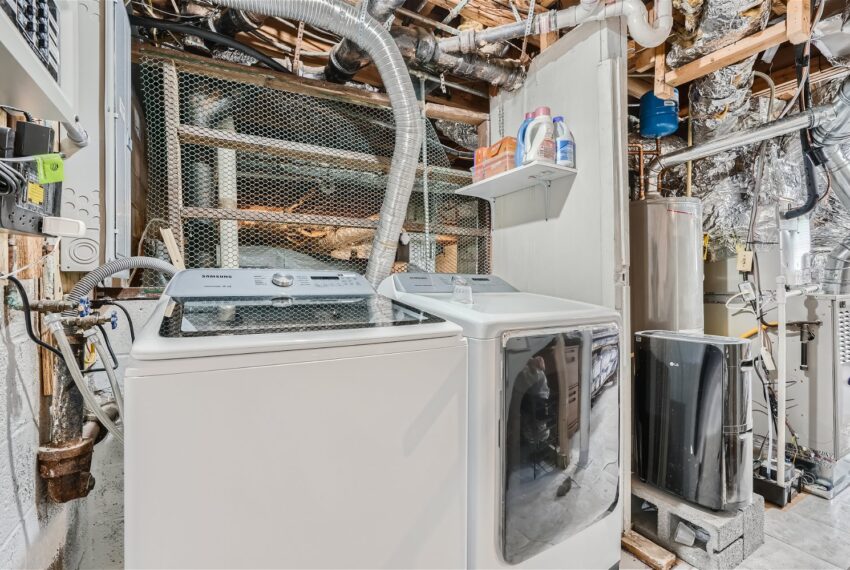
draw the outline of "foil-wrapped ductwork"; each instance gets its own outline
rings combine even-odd
[[[434,124],[439,132],[463,148],[474,151],[478,148],[478,135],[476,126],[441,119],[437,119]]]
[[[667,65],[675,68],[735,42],[764,28],[770,14],[771,0],[705,0],[702,6],[698,24],[692,34],[680,35],[667,56]],[[686,30],[690,6],[687,10],[678,7],[686,15]]]
[[[703,201],[704,230],[709,236],[709,247],[713,254],[726,255],[735,251],[736,245],[746,240],[755,174],[754,169],[755,155],[759,147],[733,149],[693,163],[692,193]],[[760,102],[751,100],[752,70],[755,58],[751,57],[742,62],[719,70],[693,82],[690,89],[690,109],[694,142],[699,143],[765,122],[766,114]]]

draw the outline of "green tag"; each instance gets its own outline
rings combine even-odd
[[[46,184],[64,181],[64,163],[61,154],[47,154],[34,157],[37,165],[38,181],[42,184]]]

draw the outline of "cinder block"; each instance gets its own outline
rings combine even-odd
[[[744,509],[733,512],[716,512],[694,505],[642,482],[635,478],[632,483],[633,505],[638,506],[646,501],[657,508],[657,512],[634,509],[633,525],[636,530],[677,554],[681,559],[698,568],[728,568],[737,566],[764,542],[764,504],[762,496],[754,495],[753,503]],[[694,546],[686,546],[675,541],[676,530],[681,521],[701,531],[707,538],[697,541]]]
[[[745,559],[758,549],[765,542],[764,525],[764,498],[760,495],[754,493],[752,505],[744,509],[744,557]]]

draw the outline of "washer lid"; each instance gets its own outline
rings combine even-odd
[[[404,303],[458,324],[464,329],[465,336],[473,338],[498,338],[504,331],[578,325],[603,322],[621,322],[618,313],[608,308],[576,301],[524,292],[479,292],[473,284],[472,304],[454,302],[452,293],[408,293],[396,285],[402,274],[397,274],[384,281],[380,288],[381,293],[394,298]],[[499,280],[499,287],[510,286]],[[487,288],[496,283],[491,281]]]

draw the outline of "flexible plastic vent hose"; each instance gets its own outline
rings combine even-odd
[[[336,0],[215,0],[218,5],[259,13],[263,15],[301,21],[351,40],[368,54],[378,70],[391,103],[396,127],[395,146],[388,177],[387,189],[374,239],[365,277],[375,288],[391,273],[399,240],[415,178],[423,131],[413,85],[402,57],[390,33],[363,10]]]
[[[169,263],[156,258],[138,256],[113,260],[88,273],[74,286],[68,296],[68,300],[72,301],[75,305],[79,303],[80,299],[87,295],[103,280],[119,272],[132,269],[147,269],[162,272],[172,277],[179,270]],[[65,311],[64,315],[71,316],[75,314],[75,310]]]

